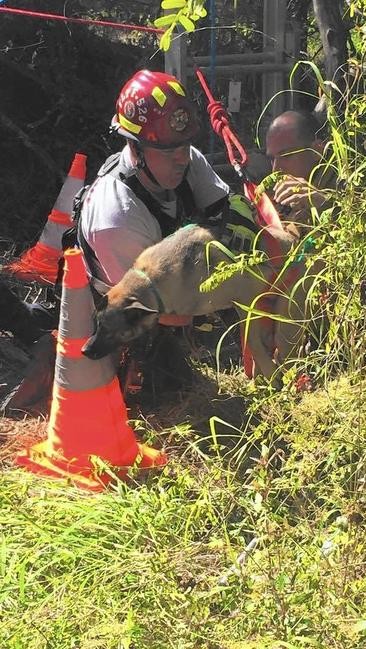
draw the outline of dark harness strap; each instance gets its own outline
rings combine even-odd
[[[193,193],[186,176],[175,190],[177,203],[176,212],[176,218],[172,218],[169,214],[165,213],[159,201],[144,187],[135,174],[128,176],[121,167],[119,151],[108,158],[98,173],[99,177],[110,175],[122,182],[132,190],[138,199],[140,199],[150,212],[157,220],[160,226],[163,238],[171,234],[181,226],[191,221],[197,211]],[[64,233],[62,241],[63,250],[74,245],[78,242],[84,253],[87,264],[93,277],[99,277],[101,268],[97,256],[84,237],[81,226],[81,217],[82,207],[90,185],[82,188],[75,197],[74,202],[72,218],[75,225]],[[61,282],[63,268],[63,264],[60,264],[57,283]]]
[[[162,234],[163,238],[171,234],[180,227],[192,219],[195,208],[194,198],[192,190],[186,178],[185,178],[175,190],[177,201],[176,218],[173,218],[166,213],[157,199],[146,189],[135,175],[125,178],[119,173],[122,182],[129,187],[153,215],[158,221]]]
[[[176,218],[172,217],[164,211],[163,207],[159,201],[148,191],[140,181],[135,173],[129,175],[128,170],[122,167],[120,161],[120,152],[109,158],[98,173],[99,177],[108,174],[122,182],[131,189],[157,220],[160,226],[163,238],[172,233],[177,229],[186,223],[191,221],[196,208],[193,192],[186,177],[185,176],[179,186],[174,190],[177,202],[176,213]]]
[[[199,210],[196,205],[192,189],[186,177],[174,191],[176,196],[176,219],[164,212],[163,205],[144,187],[135,174],[128,175],[128,171],[121,167],[121,159],[119,151],[108,158],[98,173],[99,178],[108,174],[122,182],[133,191],[135,195],[158,221],[163,238],[172,234],[180,227],[193,223],[205,227],[215,227],[218,231],[218,237],[226,245],[231,246],[235,250],[243,251],[243,237],[237,237],[227,225],[243,225],[243,216],[230,209],[229,201],[226,195],[203,210]],[[86,186],[81,189],[75,197],[72,217],[75,225],[63,235],[63,249],[74,245],[78,242],[84,253],[86,262],[93,277],[100,276],[101,266],[95,253],[84,237],[81,226],[81,214],[83,204],[90,186]],[[258,227],[249,220],[245,224],[247,228],[257,235]],[[58,276],[62,278],[62,267]]]

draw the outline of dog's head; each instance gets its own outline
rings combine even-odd
[[[100,359],[117,349],[122,345],[127,343],[140,336],[153,327],[159,316],[159,312],[143,304],[133,296],[124,299],[121,303],[116,303],[110,299],[110,292],[102,298],[97,307],[95,314],[95,329],[94,333],[87,341],[82,349],[82,353],[89,358],[95,360]]]

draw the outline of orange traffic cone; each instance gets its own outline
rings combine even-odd
[[[127,476],[127,468],[136,465],[143,468],[164,465],[168,460],[164,453],[138,443],[132,429],[127,423],[127,413],[111,357],[96,361],[91,360],[82,355],[81,349],[93,331],[93,300],[89,286],[82,252],[77,249],[68,249],[65,254],[65,261],[55,373],[50,417],[47,440],[37,444],[19,454],[16,462],[36,473],[68,478],[81,487],[98,491],[111,479],[107,474],[97,475],[91,456],[98,456],[112,467],[118,467],[116,471],[122,478]]]
[[[71,216],[74,197],[84,184],[86,173],[86,156],[80,153],[76,153],[67,177],[63,185],[38,241],[35,245],[23,254],[20,259],[5,267],[6,271],[15,275],[19,278],[28,281],[35,280],[41,283],[50,284],[55,284],[58,272],[58,263],[62,253],[62,237],[64,232],[72,226]]]

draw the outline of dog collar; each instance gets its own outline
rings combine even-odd
[[[149,281],[152,290],[156,298],[158,306],[158,311],[162,314],[166,313],[164,303],[156,286],[149,276],[148,277],[147,273],[139,269],[133,268],[134,272],[141,276]]]

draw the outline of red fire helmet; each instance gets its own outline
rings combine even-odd
[[[127,138],[134,140],[143,146],[159,148],[175,148],[191,142],[199,131],[199,123],[194,105],[186,96],[186,90],[177,78],[165,73],[146,70],[140,70],[122,87],[116,105],[116,113],[112,121],[112,127]]]

